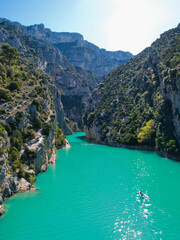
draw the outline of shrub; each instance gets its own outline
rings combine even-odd
[[[15,147],[11,147],[10,149],[9,160],[14,161],[19,159],[20,155],[18,149]]]
[[[175,153],[179,150],[177,150],[177,145],[175,140],[169,140],[168,145],[167,143],[166,151],[169,153]]]
[[[16,81],[12,81],[8,86],[8,88],[10,91],[14,91],[15,90],[19,91],[21,87],[20,85],[21,84]]]
[[[32,104],[33,105],[35,105],[36,106],[38,111],[40,111],[42,107],[42,106],[39,100],[38,99],[33,99]]]
[[[21,133],[22,135],[24,140],[29,139],[33,139],[34,135],[34,133],[33,129],[29,129],[23,128],[21,129]]]
[[[41,86],[36,86],[34,89],[38,95],[39,95],[44,98],[46,97],[44,88]]]
[[[10,91],[7,89],[1,88],[0,86],[0,101],[10,101],[12,98]]]
[[[55,128],[55,145],[57,149],[61,148],[66,142],[65,140],[65,136],[63,132],[60,128],[59,129],[57,125]]]
[[[17,58],[19,54],[16,48],[15,47],[11,47],[7,42],[6,44],[2,44],[1,47],[1,53],[3,62],[4,62],[10,65],[10,64],[15,63],[15,61]]]
[[[36,179],[33,175],[30,175],[29,178],[30,183],[33,185],[35,183]]]
[[[21,178],[25,178],[25,173],[23,167],[21,166],[18,173],[18,177]]]
[[[1,123],[0,126],[0,136],[2,136],[4,138],[6,136],[6,132],[4,127],[2,127]]]
[[[27,147],[26,146],[24,152],[22,156],[22,160],[31,162],[32,159],[33,161],[34,157],[35,159],[37,155],[36,154],[36,153],[34,149],[30,149]]]
[[[40,119],[35,117],[33,120],[33,128],[36,129],[41,129],[42,127],[42,121]]]
[[[35,166],[32,162],[29,167],[31,169],[35,171]]]
[[[11,140],[11,146],[14,147],[20,151],[22,147],[23,143],[23,138],[21,133],[17,130],[13,133]]]
[[[49,136],[49,133],[52,128],[52,125],[51,124],[46,122],[46,123],[43,124],[42,133],[44,135]]]
[[[141,128],[139,133],[137,137],[138,138],[138,142],[141,143],[147,144],[149,144],[147,143],[152,144],[152,135],[155,131],[154,129],[155,121],[152,119],[145,124],[147,125]]]
[[[11,165],[14,171],[18,169],[22,166],[22,163],[17,160],[15,160]]]

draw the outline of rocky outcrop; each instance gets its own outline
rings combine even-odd
[[[23,192],[31,190],[34,190],[38,189],[23,178],[21,178],[18,183],[18,192]]]
[[[0,216],[4,214],[5,213],[5,209],[4,205],[0,205]]]
[[[96,48],[89,44],[88,45],[86,41],[82,43],[82,45],[81,46],[79,42],[73,42],[68,45],[66,44],[68,43],[61,43],[55,44],[56,47],[60,49],[60,50],[67,58],[71,64],[75,66],[79,66],[84,69],[90,71],[99,76],[103,76],[109,72],[113,69],[123,64],[133,57],[133,55],[132,54],[128,52],[118,51],[115,52],[107,51],[104,49],[99,49],[97,46]]]

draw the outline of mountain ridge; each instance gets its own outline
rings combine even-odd
[[[108,51],[104,48],[100,48],[94,44],[87,41],[80,33],[60,32],[52,32],[49,28],[45,28],[45,24],[37,24],[29,26],[25,26],[15,21],[15,25],[19,27],[24,33],[30,35],[36,39],[45,41],[56,46],[67,58],[71,64],[75,66],[79,66],[96,74],[101,76],[109,72],[113,69],[129,60],[133,56],[130,52],[118,50],[119,51]],[[68,49],[64,49],[62,44],[66,44],[70,43]],[[0,19],[0,22],[6,21],[10,21],[6,19]],[[77,50],[78,47],[78,52]]]

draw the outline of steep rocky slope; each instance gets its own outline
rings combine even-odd
[[[108,144],[114,146],[126,146],[136,148],[154,149],[164,156],[180,160],[180,53],[180,26],[166,32],[148,48],[122,66],[119,67],[105,76],[105,79],[94,92],[89,104],[89,108],[84,117],[84,121],[86,128],[86,136],[104,144]]]
[[[83,69],[79,67],[73,67],[69,62],[65,56],[55,47],[51,44],[44,40],[39,40],[36,33],[34,37],[25,33],[28,32],[23,29],[29,28],[21,25],[21,24],[12,22],[7,20],[1,19],[0,22],[0,42],[6,43],[7,42],[18,49],[23,56],[26,57],[33,58],[33,61],[39,69],[44,71],[50,75],[52,79],[54,84],[60,92],[60,96],[56,100],[56,108],[59,112],[58,117],[58,121],[63,130],[67,134],[71,133],[70,127],[77,131],[78,128],[83,129],[82,118],[83,113],[84,115],[85,107],[87,104],[87,99],[90,95],[93,88],[102,80],[100,78],[90,72]],[[67,117],[65,122],[64,115]],[[75,103],[77,99],[78,104]],[[63,101],[62,104],[61,97]],[[39,24],[38,27],[39,30]]]
[[[55,98],[58,91],[47,74],[37,69],[33,63],[31,58],[20,56],[16,48],[12,47],[8,44],[2,44],[0,51],[0,215],[4,212],[3,207],[1,205],[4,200],[16,192],[21,191],[30,190],[36,179],[36,174],[42,171],[45,171],[50,163],[54,163],[56,159],[56,148],[60,148],[66,146],[65,134],[57,127],[57,116],[54,105]]]
[[[102,76],[109,72],[113,69],[126,62],[134,56],[130,52],[118,51],[114,52],[110,51],[106,51],[105,49],[101,49],[95,45],[85,40],[81,34],[77,33],[62,32],[58,33],[57,32],[53,32],[49,29],[45,28],[44,24],[35,25],[26,27],[19,25],[24,33],[28,34],[37,39],[45,41],[55,46],[66,56],[70,63],[74,66],[78,66],[95,74]]]

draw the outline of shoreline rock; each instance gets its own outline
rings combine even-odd
[[[113,145],[105,143],[101,141],[98,141],[94,136],[92,137],[90,136],[89,138],[86,134],[85,138],[88,140],[92,141],[97,144],[105,145],[113,147],[123,148],[135,150],[139,150],[150,151],[156,152],[159,156],[164,157],[164,158],[176,161],[180,161],[180,157],[177,156],[176,158],[175,156],[165,153],[166,152],[161,152],[157,150],[156,149],[155,147],[143,146],[131,145],[133,146],[122,144]],[[87,135],[87,130],[86,133]]]
[[[4,191],[4,197],[1,197],[0,195],[0,216],[4,214],[5,212],[5,207],[6,206],[2,205],[3,201],[7,200],[8,198],[18,192],[34,191],[38,189],[29,182],[23,178],[19,179],[20,180],[14,179],[14,181],[16,186],[14,190],[12,190],[10,185],[7,181],[4,187],[3,193]],[[49,165],[51,164],[55,164],[56,162],[57,157],[56,150],[57,149],[53,148],[50,159],[46,161],[44,165],[42,165],[41,170],[41,171],[36,174],[36,175],[47,170]],[[66,139],[66,143],[62,149],[67,149],[71,148],[71,147],[68,141]]]
[[[23,178],[21,178],[18,185],[18,192],[23,192],[32,190],[36,190],[37,188]]]
[[[0,216],[4,214],[5,212],[5,206],[4,205],[0,205]]]

